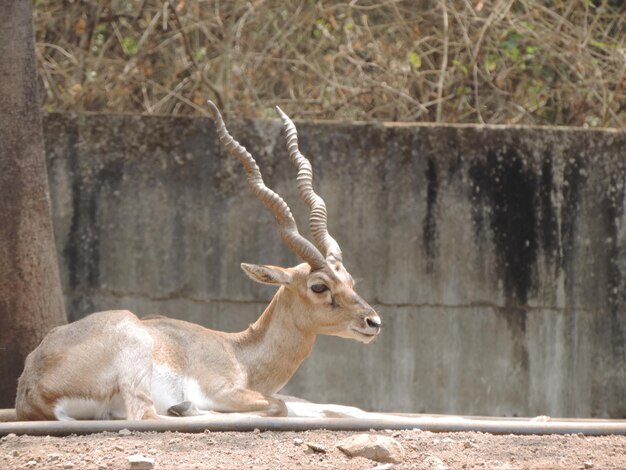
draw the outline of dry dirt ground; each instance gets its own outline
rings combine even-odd
[[[473,432],[447,433],[434,433],[422,431],[371,431],[370,433],[392,437],[402,444],[405,453],[402,462],[394,465],[381,463],[361,457],[348,458],[335,445],[343,439],[358,433],[334,431],[226,433],[208,432],[200,434],[166,433],[141,433],[124,430],[119,433],[106,433],[80,436],[58,437],[41,437],[8,435],[0,440],[0,469],[130,469],[129,455],[138,454],[154,459],[154,469],[194,469],[217,468],[255,469],[322,468],[369,469],[440,468],[546,468],[587,469],[626,468],[626,436],[587,437],[582,435],[546,436],[493,435]]]

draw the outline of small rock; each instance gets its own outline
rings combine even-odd
[[[449,468],[442,460],[437,457],[433,455],[429,455],[424,459],[422,463],[424,468],[428,468],[438,470],[448,470]]]
[[[477,445],[469,441],[465,441],[463,444],[464,448],[468,449],[471,448],[475,448],[476,446]]]
[[[386,463],[388,464],[381,464],[371,468],[370,470],[391,470],[395,468],[395,465],[390,463]]]
[[[299,446],[300,446],[305,442],[302,439],[296,438],[294,440],[294,445]]]
[[[594,467],[594,464],[590,462],[584,462],[583,465],[585,469],[589,469]]]
[[[75,467],[74,463],[70,462],[68,462],[63,465],[64,470],[65,469],[71,469]]]
[[[59,460],[59,459],[61,456],[60,454],[52,453],[50,454],[48,454],[47,459],[51,462]]]
[[[582,433],[577,433],[576,436],[582,439],[585,439],[585,435]]]
[[[157,454],[158,452],[158,450],[154,448],[152,448],[147,451],[147,452],[152,455]]]
[[[122,451],[124,450],[123,446],[119,445],[116,445],[112,448],[117,451]]]
[[[118,434],[122,436],[128,436],[132,435],[132,432],[129,430],[125,428],[119,431]]]
[[[307,448],[307,452],[312,453],[319,453],[323,454],[327,453],[327,450],[321,446],[317,444],[311,442],[307,442],[306,444]]]
[[[141,454],[136,454],[128,457],[128,460],[130,464],[130,470],[150,470],[154,468],[154,464],[155,460],[153,458],[147,457]]]
[[[253,431],[254,434],[260,434],[261,432],[259,428],[255,428]]]
[[[19,452],[20,451],[14,450],[13,450],[11,455],[14,457],[18,457],[20,455]]]
[[[543,415],[539,415],[529,420],[532,422],[548,422],[552,421],[552,418],[549,416]]]
[[[378,462],[387,463],[401,463],[404,457],[404,450],[401,444],[396,440],[390,437],[386,436],[363,434],[358,434],[345,439],[338,444],[336,447],[350,457],[361,456]]]
[[[29,467],[31,467],[37,465],[37,461],[33,460],[29,460],[31,461],[28,461],[26,465]]]

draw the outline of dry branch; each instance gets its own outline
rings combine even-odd
[[[566,0],[456,0],[452,1],[366,0],[347,2],[312,2],[185,0],[161,2],[155,0],[81,1],[50,0],[37,3],[35,18],[43,109],[199,115],[207,98],[217,99],[225,112],[250,117],[271,115],[272,104],[279,103],[294,117],[370,120],[430,121],[624,127],[626,122],[624,77],[626,60],[626,8],[623,0],[600,0],[573,2]]]

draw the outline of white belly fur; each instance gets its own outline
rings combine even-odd
[[[105,401],[101,401],[93,399],[75,398],[62,398],[57,401],[54,410],[55,417],[59,420],[97,420],[124,419],[126,416],[126,409],[120,395],[114,395],[111,400]]]
[[[154,364],[152,373],[151,394],[157,414],[166,415],[168,408],[184,401],[191,401],[199,410],[208,411],[214,409],[214,402],[203,393],[199,384],[196,380],[177,373],[177,372],[165,365],[161,364]]]

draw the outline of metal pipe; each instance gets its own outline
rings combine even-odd
[[[262,431],[300,431],[324,429],[338,431],[361,431],[389,429],[396,430],[418,429],[434,432],[450,432],[475,431],[496,434],[582,434],[592,436],[617,434],[626,436],[626,420],[574,420],[532,421],[527,419],[485,418],[467,418],[450,416],[438,417],[416,415],[411,417],[389,415],[389,419],[321,418],[291,418],[243,417],[239,415],[231,417],[174,418],[158,420],[130,421],[126,420],[104,421],[44,421],[0,423],[0,437],[12,433],[17,434],[63,436],[73,434],[87,434],[105,432],[117,432],[123,429],[141,432],[156,432],[173,431],[189,433],[199,433],[205,430],[219,432],[233,431],[238,432],[248,432],[258,429]]]

